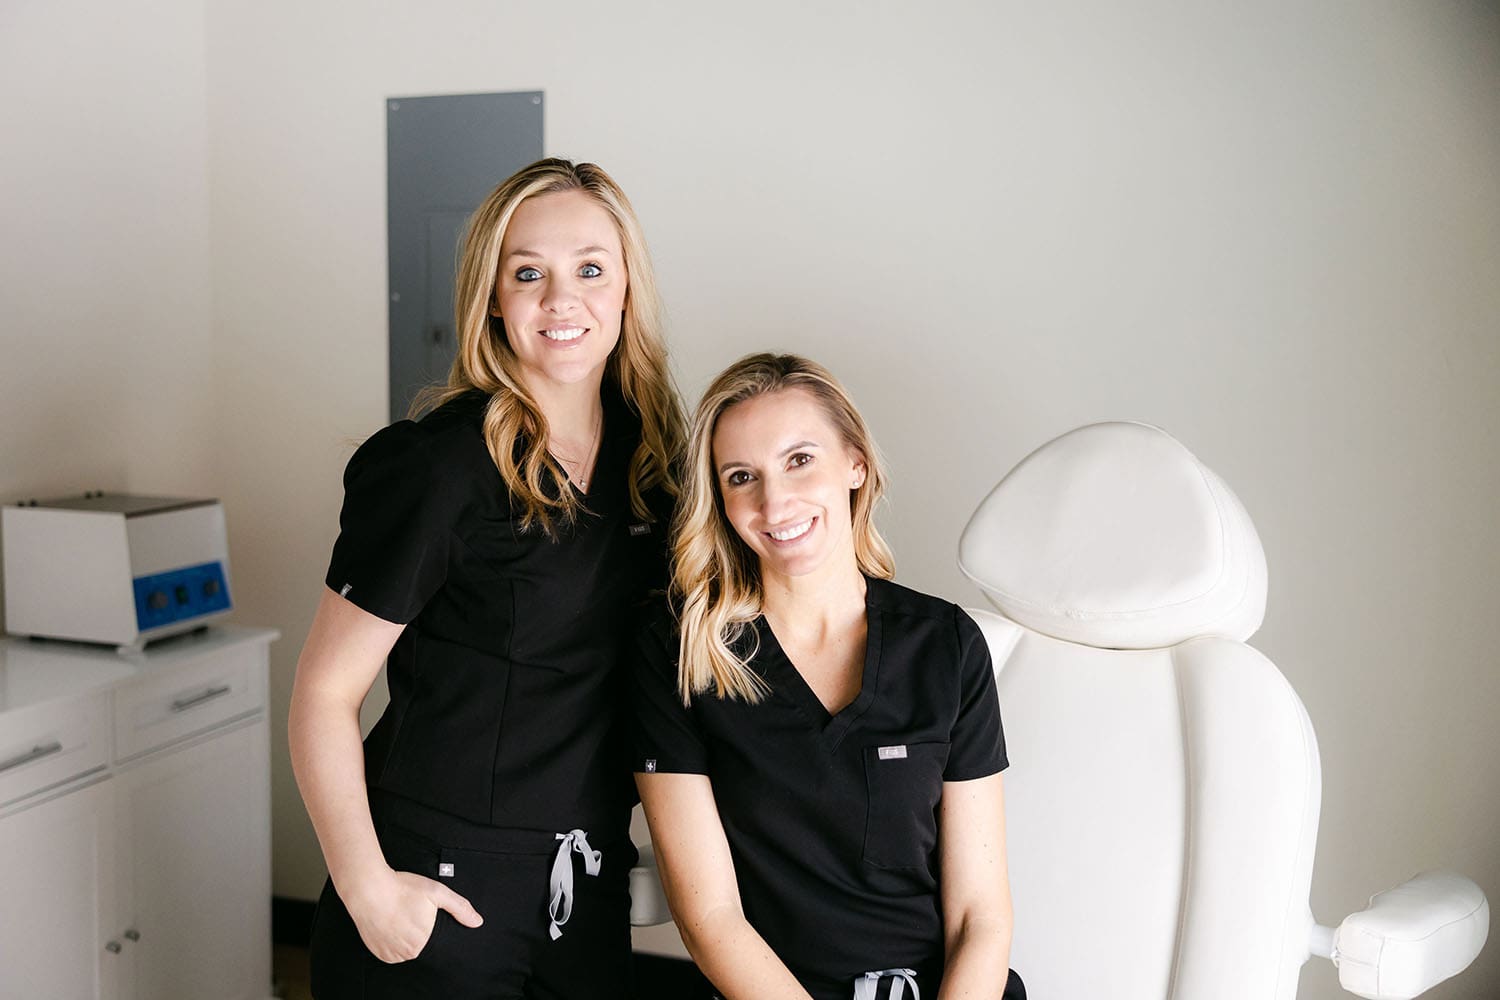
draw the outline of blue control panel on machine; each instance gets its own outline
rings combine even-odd
[[[230,597],[222,562],[215,561],[199,565],[135,578],[133,584],[138,626],[141,632],[188,619],[229,609]]]

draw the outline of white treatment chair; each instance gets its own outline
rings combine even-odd
[[[992,647],[1012,764],[1006,776],[1009,861],[1016,917],[1012,962],[1035,997],[1062,1000],[1293,1000],[1300,968],[1310,955],[1333,959],[1344,989],[1366,998],[1411,998],[1469,966],[1486,939],[1489,905],[1477,885],[1457,874],[1427,872],[1384,894],[1334,928],[1316,925],[1308,901],[1320,804],[1320,764],[1313,728],[1295,692],[1272,663],[1245,642],[1263,622],[1267,582],[1264,553],[1248,514],[1225,484],[1164,431],[1138,423],[1106,423],[1080,428],[1037,449],[1004,478],[973,515],[960,543],[960,566],[1000,612],[973,611]]]

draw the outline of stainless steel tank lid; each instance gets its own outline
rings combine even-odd
[[[17,505],[29,508],[83,511],[124,515],[128,518],[210,505],[219,502],[214,499],[194,499],[159,497],[125,494],[113,494],[100,491],[87,493],[81,496],[22,502]]]

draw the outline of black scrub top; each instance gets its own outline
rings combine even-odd
[[[387,658],[390,704],[365,741],[366,784],[480,824],[553,833],[582,827],[598,842],[627,835],[633,793],[617,706],[628,685],[617,667],[628,620],[650,589],[665,584],[666,498],[659,492],[647,496],[655,521],[632,514],[627,485],[629,463],[640,438],[640,422],[606,385],[604,426],[586,510],[572,526],[558,525],[553,539],[536,526],[526,530],[481,435],[488,395],[477,390],[455,398],[416,422],[400,421],[376,433],[357,450],[344,473],[345,501],[326,583],[330,589],[379,618],[407,625]]]
[[[984,777],[1008,766],[989,649],[976,623],[957,606],[881,579],[867,579],[868,636],[861,691],[851,704],[831,717],[785,655],[763,617],[755,622],[738,652],[759,648],[749,663],[771,690],[758,705],[701,693],[685,708],[677,692],[678,637],[669,611],[659,606],[636,635],[632,654],[635,689],[634,769],[638,772],[708,774],[734,862],[744,912],[751,923],[804,986],[816,994],[841,990],[866,971],[910,967],[929,977],[940,976],[944,953],[939,887],[937,810],[943,783]]]

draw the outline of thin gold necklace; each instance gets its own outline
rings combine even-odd
[[[581,463],[563,456],[557,452],[553,452],[554,456],[565,466],[565,470],[569,472],[569,477],[577,486],[581,490],[586,492],[588,488],[588,479],[579,473],[583,470],[588,469],[602,440],[602,424],[603,410],[601,406],[589,450]]]

